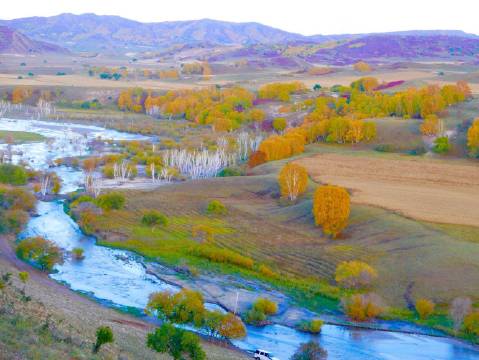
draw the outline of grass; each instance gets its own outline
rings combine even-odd
[[[45,140],[45,137],[39,134],[28,132],[20,131],[16,131],[0,130],[0,143],[4,143],[10,138],[14,140],[12,141],[16,144],[26,143],[33,142],[40,142]]]

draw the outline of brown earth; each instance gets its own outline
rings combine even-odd
[[[377,206],[398,212],[410,217],[422,220],[434,222],[478,226],[479,222],[479,167],[474,163],[467,161],[452,161],[408,158],[404,159],[391,159],[335,154],[321,154],[306,158],[302,158],[296,162],[305,166],[315,181],[344,186],[352,191],[352,202]]]

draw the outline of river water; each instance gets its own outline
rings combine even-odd
[[[85,260],[76,261],[67,257],[62,265],[57,265],[51,277],[76,291],[84,293],[105,305],[141,309],[145,307],[150,293],[166,289],[177,290],[174,286],[170,285],[147,273],[139,257],[129,252],[97,246],[94,239],[83,234],[75,223],[63,210],[63,201],[47,202],[39,201],[37,207],[38,216],[32,218],[20,237],[40,235],[54,242],[66,251],[78,247],[84,248]],[[301,343],[315,338],[328,352],[330,359],[366,359],[370,360],[389,359],[423,359],[440,360],[479,359],[479,350],[475,347],[455,339],[353,328],[344,326],[324,325],[321,334],[316,336],[305,334],[281,325],[271,325],[260,328],[248,326],[246,338],[232,342],[238,347],[244,350],[254,350],[258,348],[272,351],[276,357],[282,360],[289,359]],[[0,130],[13,130],[34,132],[50,138],[54,141],[16,145],[13,150],[19,153],[14,156],[14,161],[27,161],[33,168],[44,169],[56,158],[80,155],[87,153],[87,141],[99,137],[105,139],[126,140],[139,139],[143,137],[92,126],[65,124],[54,124],[38,121],[0,119]],[[62,193],[74,191],[79,187],[82,179],[82,172],[62,166],[53,169],[63,180]]]

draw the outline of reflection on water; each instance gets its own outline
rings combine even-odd
[[[67,251],[79,246],[84,249],[85,259],[80,262],[67,257],[64,263],[56,267],[57,272],[51,275],[54,279],[65,283],[73,289],[89,294],[99,300],[121,306],[128,306],[143,309],[150,293],[166,289],[178,289],[146,273],[145,269],[137,257],[128,252],[97,246],[93,238],[83,235],[76,224],[63,212],[63,202],[39,202],[37,208],[38,216],[31,219],[21,237],[37,235],[50,239]],[[315,338],[328,351],[330,359],[396,359],[400,360],[409,359],[460,360],[479,359],[478,349],[464,343],[450,339],[368,330],[362,330],[326,324],[319,336],[308,335],[280,325],[271,325],[261,328],[247,326],[248,336],[240,341],[234,341],[235,345],[244,350],[254,350],[260,348],[271,351],[281,360],[289,359],[301,343]],[[24,157],[37,168],[45,168],[49,161],[58,157],[77,155],[86,152],[86,142],[81,142],[83,147],[68,145],[59,147],[65,133],[61,125],[30,121],[8,122],[1,120],[0,129],[30,131],[57,138],[57,143],[48,147],[42,143],[20,145],[15,148],[24,150]],[[89,139],[97,137],[116,139],[134,139],[135,135],[121,133],[96,127],[69,125],[68,138],[84,137]],[[53,168],[63,180],[62,193],[74,191],[81,181],[82,172],[64,167]]]

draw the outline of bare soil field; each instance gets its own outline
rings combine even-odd
[[[104,80],[92,77],[77,75],[66,75],[62,76],[52,75],[39,75],[32,77],[20,79],[15,75],[9,74],[0,74],[0,85],[19,86],[64,86],[68,87],[72,86],[76,87],[99,88],[119,88],[140,87],[150,89],[166,90],[167,89],[189,89],[202,86],[202,84],[198,84],[175,82],[170,82],[155,80],[129,81],[120,80],[116,81],[108,80]]]
[[[398,212],[413,218],[433,222],[469,225],[475,226],[479,225],[479,168],[471,162],[464,161],[460,162],[441,161],[410,158],[402,160],[397,159],[371,158],[360,156],[333,154],[319,154],[308,158],[304,158],[296,161],[304,166],[315,181],[343,186],[352,190],[352,201],[359,204],[373,205]]]

